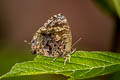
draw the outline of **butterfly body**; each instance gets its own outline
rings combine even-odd
[[[71,31],[68,23],[66,17],[62,14],[60,14],[62,13],[55,15],[50,18],[43,26],[38,29],[34,35],[32,40],[31,41],[31,46],[33,54],[42,54],[43,56],[52,57],[56,57],[54,58],[61,57],[65,57],[70,56],[71,51],[72,39]]]

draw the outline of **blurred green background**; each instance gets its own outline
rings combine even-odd
[[[17,63],[25,61],[32,60],[35,56],[36,55],[32,55],[30,49],[31,51],[30,46],[24,43],[24,39],[30,41],[32,38],[33,34],[38,28],[44,24],[44,22],[54,14],[63,13],[67,18],[71,28],[73,39],[73,43],[80,37],[84,38],[75,46],[77,50],[98,51],[108,51],[119,52],[120,50],[120,17],[119,19],[120,13],[120,1],[118,0],[68,0],[58,0],[60,1],[54,0],[5,0],[1,0],[0,3],[0,75],[2,75],[9,71],[14,64]],[[117,75],[120,74],[119,72],[110,75],[97,78],[98,80],[102,79],[107,80],[115,80],[120,77]]]

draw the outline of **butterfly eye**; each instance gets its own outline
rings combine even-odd
[[[33,39],[31,43],[34,43],[35,41]]]

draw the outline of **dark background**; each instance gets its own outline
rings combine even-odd
[[[96,6],[92,1],[93,0],[1,0],[0,3],[0,48],[1,52],[0,61],[0,68],[1,70],[0,75],[1,75],[9,71],[11,66],[12,66],[17,62],[21,62],[27,60],[32,60],[34,56],[33,56],[29,50],[30,50],[30,46],[26,46],[28,45],[24,43],[24,40],[28,40],[29,42],[32,38],[34,32],[35,33],[38,28],[43,25],[45,21],[51,17],[51,16],[59,13],[63,13],[67,18],[71,28],[73,39],[73,44],[80,37],[82,37],[82,40],[75,46],[78,50],[97,51],[111,51],[115,30],[115,23],[113,19],[110,16],[106,15],[98,8]]]

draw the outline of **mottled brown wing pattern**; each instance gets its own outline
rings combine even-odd
[[[66,58],[64,63],[64,65],[69,57],[69,61],[70,60],[70,56],[71,50],[72,40],[71,31],[68,23],[66,17],[62,14],[61,13],[53,16],[48,20],[47,20],[42,27],[40,27],[34,35],[32,41],[31,39],[31,43],[32,53],[35,54],[42,54],[44,56],[51,57],[55,57],[55,58],[59,57],[63,57]]]

